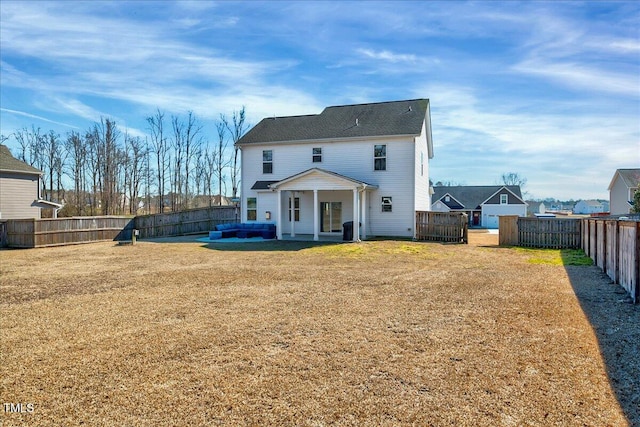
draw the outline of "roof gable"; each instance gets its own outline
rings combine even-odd
[[[273,190],[281,188],[287,190],[295,189],[295,187],[302,186],[301,189],[336,189],[340,186],[340,189],[369,188],[377,188],[377,186],[353,178],[320,168],[312,168],[296,174],[275,183],[269,185],[269,188]]]
[[[503,189],[505,189],[524,203],[521,196],[521,191],[519,186],[510,186],[497,185],[493,186],[435,186],[433,200],[439,200],[447,194],[452,197],[467,209],[480,209],[482,205]]]
[[[617,169],[607,190],[611,190],[617,178],[620,178],[621,180],[627,188],[635,188],[640,186],[640,169],[635,169],[632,168],[628,169]]]
[[[447,193],[438,199],[439,200],[449,208],[452,209],[462,209],[465,207],[464,204],[460,203],[456,198],[449,193]],[[447,197],[449,197],[449,200],[447,200]]]
[[[13,157],[13,156],[7,146],[3,145],[0,145],[0,171],[9,172],[15,172],[38,175],[42,175],[44,173],[36,168],[31,166],[24,162]]]
[[[262,120],[241,138],[236,144],[241,145],[259,143],[264,143],[319,140],[326,139],[344,139],[383,136],[397,136],[404,135],[417,136],[422,133],[423,125],[428,116],[429,106],[429,99],[416,99],[412,100],[326,107],[320,114],[313,115],[266,118]]]

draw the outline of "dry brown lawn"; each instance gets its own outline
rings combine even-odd
[[[200,426],[204,425],[513,426],[624,426],[630,424],[611,385],[596,334],[577,298],[566,268],[556,262],[531,262],[537,252],[497,247],[496,235],[472,234],[470,246],[392,241],[318,245],[290,242],[206,246],[188,239],[120,246],[110,242],[66,247],[0,251],[1,403],[31,403],[33,411],[10,412],[5,404],[1,418],[5,426]],[[598,275],[597,267],[574,267],[579,274]]]

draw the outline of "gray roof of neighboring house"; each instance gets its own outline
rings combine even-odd
[[[463,209],[480,209],[480,205],[488,199],[502,188],[506,188],[522,200],[522,198],[520,186],[512,186],[497,185],[493,186],[434,186],[434,193],[432,196],[432,202],[439,200],[448,194],[465,207]],[[453,209],[460,209],[457,206]]]
[[[320,114],[312,115],[264,118],[237,142],[238,145],[255,143],[314,140],[379,136],[410,135],[420,135],[429,106],[429,99],[416,99],[412,100],[327,107]]]
[[[0,171],[11,172],[15,172],[41,175],[43,172],[36,168],[31,166],[24,162],[13,157],[13,156],[7,146],[3,145],[0,145]]]
[[[634,188],[640,186],[640,169],[618,169],[617,171],[627,187],[630,188]]]

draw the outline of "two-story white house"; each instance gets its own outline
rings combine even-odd
[[[343,233],[343,224],[350,221],[361,226],[352,226],[354,241],[373,236],[415,236],[415,212],[430,209],[429,161],[433,156],[430,116],[430,105],[428,98],[400,101],[328,107],[316,115],[264,118],[235,144],[241,151],[241,172],[242,222],[275,222],[278,239],[288,235],[307,234],[318,240],[321,235],[338,235]]]
[[[630,213],[632,209],[635,194],[640,188],[640,168],[630,168],[628,169],[617,169],[610,183],[608,188],[610,196],[610,213],[613,215],[625,215]]]

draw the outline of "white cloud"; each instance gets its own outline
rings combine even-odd
[[[26,117],[45,122],[75,129],[79,129],[76,126],[69,124],[48,119],[44,117],[25,112],[4,108],[0,108],[0,111],[11,114]]]

